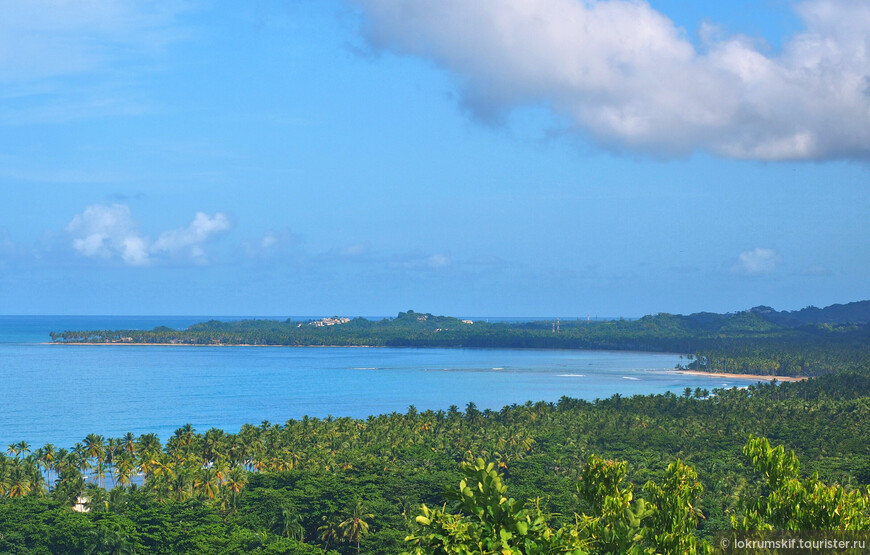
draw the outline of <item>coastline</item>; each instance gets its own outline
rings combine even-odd
[[[688,375],[726,378],[737,379],[755,379],[761,381],[771,381],[775,380],[781,382],[795,382],[804,381],[810,378],[803,376],[798,377],[794,376],[780,376],[768,375],[746,374],[725,373],[717,372],[709,372],[689,370],[671,370],[670,372]]]
[[[314,347],[333,348],[337,347],[346,348],[382,348],[382,346],[368,345],[312,345],[258,344],[233,344],[211,343],[167,343],[133,342],[42,342],[41,345],[82,346],[158,346],[181,347]]]
[[[275,345],[253,344],[228,344],[208,343],[204,344],[184,343],[151,343],[129,342],[44,342],[43,345],[79,346],[156,346],[179,347],[270,347],[300,348],[307,347],[334,348],[389,348],[385,346],[365,345]],[[752,374],[744,374],[717,372],[710,372],[691,370],[668,370],[664,372],[707,377],[734,379],[750,379],[760,381],[799,382],[810,378],[806,376],[783,376]]]

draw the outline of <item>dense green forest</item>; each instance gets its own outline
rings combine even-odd
[[[870,521],[865,485],[870,481],[870,374],[839,372],[802,382],[756,385],[746,389],[688,390],[682,393],[587,401],[565,398],[556,403],[530,403],[481,412],[473,405],[441,411],[393,413],[358,420],[346,418],[305,419],[245,426],[235,434],[215,429],[198,432],[185,425],[164,443],[152,434],[111,438],[89,435],[70,449],[14,443],[0,460],[0,553],[403,553],[529,553],[708,552],[716,531],[735,529],[867,529]],[[70,510],[77,501],[84,502],[85,513]]]
[[[699,313],[690,315],[657,314],[630,321],[622,320],[595,322],[568,320],[515,323],[489,323],[408,311],[399,313],[397,317],[375,321],[362,318],[299,322],[267,320],[247,320],[231,322],[210,321],[197,324],[183,330],[160,327],[150,330],[97,330],[52,332],[52,341],[60,343],[120,343],[212,345],[360,346],[589,349],[671,352],[688,355],[687,366],[694,370],[793,376],[815,376],[838,370],[862,371],[870,365],[870,300],[820,309],[812,307],[793,312],[778,312],[763,306],[732,314]]]

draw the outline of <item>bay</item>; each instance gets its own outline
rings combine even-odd
[[[98,346],[45,344],[49,332],[70,329],[150,329],[158,325],[182,328],[209,317],[154,317],[0,316],[0,446],[24,440],[37,447],[49,442],[67,449],[91,432],[114,438],[127,433],[155,433],[165,440],[176,429],[189,422],[200,432],[213,427],[236,433],[244,423],[284,422],[290,418],[340,416],[360,417],[405,410],[412,404],[419,410],[447,410],[452,404],[462,409],[471,401],[481,410],[530,401],[557,401],[562,395],[590,400],[619,395],[680,392],[685,388],[746,386],[754,381],[668,373],[681,360],[674,354],[567,350],[281,347],[215,347],[110,345]]]

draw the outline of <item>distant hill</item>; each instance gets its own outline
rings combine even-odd
[[[824,308],[809,306],[803,309],[795,311],[777,311],[767,306],[759,306],[752,308],[749,312],[755,313],[776,324],[785,326],[794,327],[809,324],[863,324],[870,323],[870,300],[841,304],[834,304]]]

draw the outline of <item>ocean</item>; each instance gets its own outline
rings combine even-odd
[[[25,440],[35,448],[47,443],[68,449],[91,432],[114,438],[127,433],[155,433],[165,441],[175,430],[188,422],[201,432],[213,427],[236,433],[244,423],[280,422],[305,416],[366,418],[370,415],[404,411],[412,404],[419,410],[439,410],[474,402],[480,410],[538,401],[556,401],[563,396],[592,400],[611,396],[673,392],[680,394],[685,388],[746,386],[754,381],[668,373],[681,360],[677,354],[566,350],[387,348],[129,346],[49,345],[49,332],[78,329],[150,329],[162,325],[180,329],[215,316],[0,316],[0,446]]]

